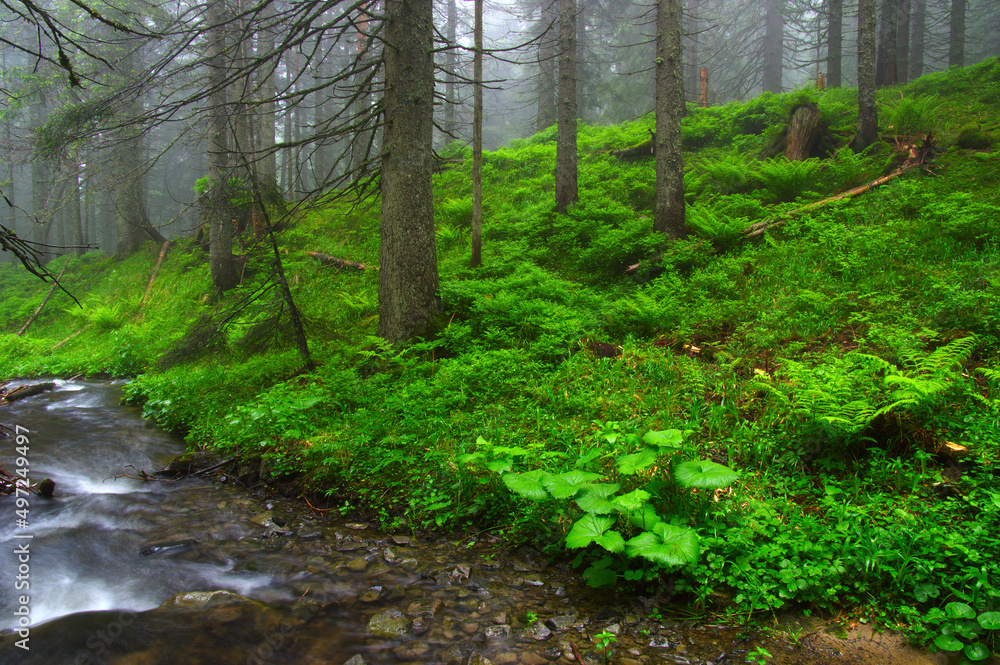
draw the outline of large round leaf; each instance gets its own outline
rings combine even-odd
[[[683,432],[675,429],[660,431],[650,431],[643,435],[642,440],[646,444],[659,447],[663,453],[663,449],[678,449],[682,447],[683,439]]]
[[[636,490],[614,498],[613,503],[620,507],[623,512],[637,512],[644,506],[651,497],[649,493],[641,489]]]
[[[957,619],[972,619],[976,618],[976,614],[973,608],[969,604],[958,602],[951,602],[945,605],[945,610],[949,617]]]
[[[646,447],[642,452],[626,455],[620,458],[617,465],[619,472],[626,475],[630,475],[650,466],[656,461],[657,454],[654,449]]]
[[[736,472],[723,465],[707,460],[685,462],[677,466],[674,474],[677,481],[681,486],[709,489],[726,487],[736,481],[739,477]]]
[[[642,530],[651,531],[658,522],[659,524],[662,520],[657,514],[653,506],[646,504],[641,510],[634,512],[629,515],[629,519],[632,525]]]
[[[542,482],[542,478],[549,476],[545,472],[538,470],[520,474],[512,473],[507,473],[502,475],[502,479],[505,485],[513,492],[523,497],[534,500],[542,500],[547,499],[549,495]]]
[[[969,660],[976,661],[984,660],[990,656],[990,651],[986,646],[979,642],[975,642],[964,646],[964,654]]]
[[[617,512],[617,506],[605,497],[588,489],[585,490],[577,497],[576,502],[579,507],[586,512],[605,515]]]
[[[664,566],[678,566],[697,561],[699,554],[699,547],[697,535],[693,530],[675,526],[660,522],[656,524],[653,531],[647,531],[627,541],[626,546],[627,554],[632,557],[639,556]]]
[[[548,475],[540,480],[554,498],[570,498],[574,496],[584,487],[589,483],[600,478],[599,474],[592,473],[575,470],[556,475]]]
[[[591,543],[599,540],[610,527],[614,525],[616,519],[588,513],[575,523],[566,537],[566,544],[568,548],[578,548],[585,547]]]
[[[934,640],[934,644],[940,649],[947,651],[957,651],[962,650],[964,646],[963,642],[952,636],[944,635],[938,635]]]
[[[986,612],[981,614],[980,614],[977,620],[981,627],[988,630],[1000,630],[1000,612]]]

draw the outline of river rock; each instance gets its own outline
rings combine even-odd
[[[649,646],[653,648],[666,648],[670,646],[669,642],[666,637],[660,636],[655,636],[650,640]]]
[[[365,660],[360,654],[356,654],[353,656],[344,663],[344,665],[369,665]]]
[[[521,652],[520,661],[522,665],[547,665],[548,661],[544,656],[528,650]]]
[[[347,568],[355,572],[361,572],[365,570],[369,565],[369,561],[364,557],[359,557],[354,559],[347,563]]]
[[[551,629],[557,631],[565,631],[572,627],[577,621],[578,615],[574,613],[574,614],[565,615],[553,617],[547,620],[546,622]]]
[[[277,526],[273,519],[273,511],[269,510],[257,514],[250,519],[251,523],[267,528],[273,528]]]
[[[410,617],[433,618],[441,608],[443,604],[441,600],[437,598],[427,598],[410,603],[405,613]]]
[[[181,540],[179,541],[169,541],[149,544],[140,550],[139,555],[145,557],[152,557],[169,556],[178,554],[189,551],[194,548],[195,540]]]
[[[410,536],[400,535],[390,535],[390,539],[398,546],[407,546],[412,543],[412,539]]]
[[[184,592],[176,594],[164,602],[160,607],[164,608],[172,606],[194,609],[201,609],[222,604],[244,602],[259,604],[258,602],[246,597],[224,590],[214,591],[196,591]]]
[[[388,638],[398,637],[407,633],[410,627],[410,621],[401,611],[395,608],[390,608],[373,616],[369,622],[368,628],[374,634],[379,637]]]
[[[509,639],[511,635],[511,627],[504,623],[503,625],[491,626],[487,628],[484,633],[487,641],[497,641],[507,639]]]
[[[540,622],[536,622],[519,632],[518,638],[524,641],[532,640],[537,641],[542,641],[547,639],[552,636],[552,631]]]
[[[393,649],[394,656],[402,660],[414,660],[426,654],[430,651],[429,645],[424,642],[417,641],[402,645]]]
[[[365,523],[347,523],[343,525],[348,529],[355,530],[363,530],[368,529],[369,525]]]

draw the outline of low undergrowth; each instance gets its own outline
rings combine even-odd
[[[893,166],[892,141],[859,156],[842,147],[835,155],[802,163],[757,159],[795,103],[815,100],[834,133],[854,124],[852,91],[804,92],[693,111],[684,122],[690,238],[667,245],[651,231],[655,179],[651,162],[618,163],[607,153],[647,139],[651,121],[581,129],[581,202],[565,216],[550,211],[555,135],[546,131],[485,156],[484,268],[468,270],[469,166],[455,167],[436,176],[442,314],[428,337],[391,349],[375,337],[378,272],[324,268],[304,253],[313,250],[369,264],[378,263],[377,210],[333,205],[302,214],[282,236],[286,271],[304,316],[316,367],[303,368],[268,282],[268,260],[249,257],[243,285],[221,299],[211,295],[204,252],[185,239],[173,248],[146,294],[158,247],[119,262],[92,254],[70,261],[65,284],[85,305],[82,311],[58,293],[24,337],[13,334],[48,289],[23,272],[2,267],[0,374],[133,376],[124,393],[162,426],[186,435],[190,443],[262,457],[301,488],[392,529],[490,529],[564,553],[594,585],[652,585],[704,610],[746,619],[792,605],[814,612],[841,611],[910,630],[943,649],[960,648],[970,660],[995,648],[995,614],[1000,608],[1000,499],[995,476],[1000,455],[1000,247],[998,237],[1000,158],[955,143],[964,127],[996,117],[998,97],[980,91],[999,65],[992,61],[881,92],[883,132],[924,128],[929,118],[948,118],[936,131],[941,152],[932,169],[914,171],[853,201],[821,206],[751,243],[739,239],[746,226],[857,185]]]

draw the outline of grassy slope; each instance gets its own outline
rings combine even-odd
[[[495,470],[588,468],[618,482],[612,462],[646,430],[690,429],[686,450],[739,469],[742,480],[720,500],[688,515],[677,497],[664,497],[659,507],[700,530],[703,555],[675,576],[676,587],[701,604],[723,596],[743,613],[798,602],[824,607],[862,607],[933,630],[932,605],[962,598],[985,610],[997,602],[1000,497],[991,490],[1000,441],[1000,403],[980,367],[997,368],[1000,343],[998,239],[1000,156],[953,146],[961,130],[976,126],[1000,137],[1000,65],[993,61],[880,92],[882,132],[933,130],[944,148],[933,174],[915,171],[848,204],[825,206],[753,244],[734,239],[747,224],[863,181],[885,169],[890,151],[864,157],[845,151],[822,163],[762,165],[754,159],[797,100],[815,99],[833,129],[847,137],[854,122],[853,91],[802,92],[694,112],[685,125],[689,222],[698,233],[629,277],[623,269],[663,250],[650,230],[654,177],[652,163],[621,164],[603,154],[646,139],[651,121],[581,130],[581,203],[565,217],[550,213],[555,129],[486,155],[484,269],[466,269],[471,204],[468,167],[438,175],[436,193],[444,314],[432,339],[392,353],[374,338],[378,274],[321,268],[302,251],[315,250],[367,263],[378,263],[377,209],[351,211],[337,205],[306,214],[282,237],[287,265],[320,368],[305,376],[285,330],[266,321],[276,308],[269,295],[213,334],[222,315],[263,282],[267,258],[250,261],[245,286],[218,303],[210,296],[206,256],[186,240],[171,249],[144,307],[138,308],[159,249],[151,246],[122,263],[92,255],[70,262],[66,284],[86,306],[81,312],[58,294],[27,336],[0,339],[0,375],[99,373],[139,377],[128,390],[165,427],[186,432],[191,442],[260,454],[347,510],[363,510],[389,525],[498,526],[517,536],[563,535],[575,507],[525,503],[511,495]],[[14,332],[33,310],[48,287],[5,265],[0,318]],[[963,499],[941,499],[941,460],[929,454],[946,439],[970,446],[974,456],[954,482]],[[597,358],[594,341],[622,347],[621,358]]]

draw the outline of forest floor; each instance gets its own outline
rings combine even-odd
[[[995,650],[1000,606],[1000,220],[1000,62],[994,60],[879,91],[880,145],[861,155],[844,148],[857,118],[855,90],[800,91],[690,112],[683,129],[689,239],[668,245],[651,230],[655,175],[651,161],[621,162],[609,154],[648,138],[651,118],[613,127],[580,127],[580,201],[566,216],[552,213],[555,127],[485,155],[484,267],[469,270],[470,166],[450,167],[435,177],[435,199],[443,313],[425,338],[395,349],[377,339],[378,200],[354,208],[341,201],[298,211],[280,237],[284,266],[305,321],[315,369],[306,372],[271,283],[274,255],[249,253],[242,286],[220,298],[211,292],[206,253],[191,237],[174,241],[156,271],[161,247],[150,246],[120,262],[96,252],[69,261],[63,282],[84,308],[57,292],[26,333],[16,335],[50,288],[10,265],[0,268],[1,376],[130,376],[127,393],[158,425],[185,435],[192,447],[213,447],[258,460],[261,479],[291,482],[320,508],[379,521],[386,529],[496,531],[512,543],[529,540],[568,555],[592,584],[660,586],[686,605],[731,621],[755,620],[783,607],[906,629],[915,640],[977,657]],[[793,107],[805,100],[817,103],[833,144],[827,155],[797,162],[757,158],[776,138]],[[934,160],[852,198],[808,206],[894,172],[907,157],[897,147],[933,131]],[[726,468],[738,475],[712,488],[693,489],[676,475],[689,462],[705,477]],[[681,532],[694,556],[675,560],[669,536]],[[310,251],[360,263],[367,268],[323,265]],[[784,223],[747,241],[747,230],[781,218]],[[451,145],[441,156],[466,157],[469,149]]]

